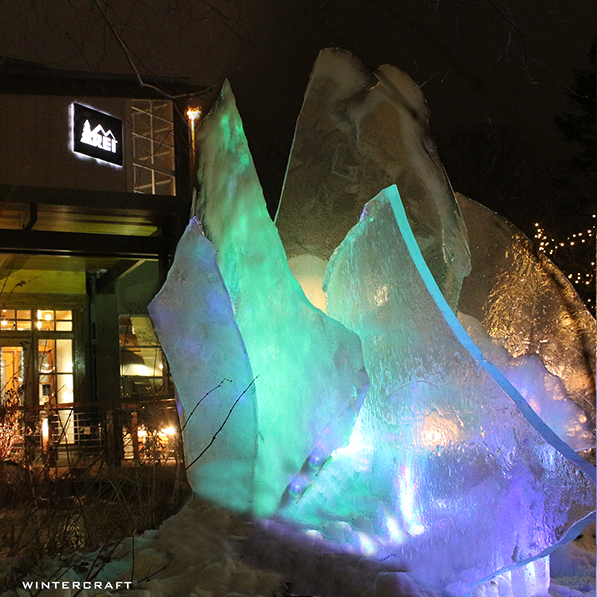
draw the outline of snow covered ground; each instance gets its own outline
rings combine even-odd
[[[29,587],[20,586],[1,597],[75,597],[105,597],[117,595],[123,597],[214,597],[283,596],[290,595],[328,597],[433,597],[437,593],[416,585],[404,570],[353,554],[341,553],[338,547],[323,541],[318,536],[307,536],[271,522],[257,522],[212,506],[194,497],[176,515],[165,521],[159,529],[147,531],[142,536],[123,540],[112,552],[108,549],[59,561],[49,561],[25,580]],[[583,533],[582,538],[557,550],[552,556],[552,586],[549,592],[556,597],[595,597],[595,529],[594,525]]]

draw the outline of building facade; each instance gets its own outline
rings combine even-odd
[[[113,463],[142,459],[151,442],[166,441],[176,428],[173,389],[146,307],[164,281],[178,240],[187,222],[191,201],[191,128],[186,114],[188,106],[196,106],[202,91],[179,79],[155,80],[144,86],[134,77],[59,71],[20,61],[0,58],[0,347],[1,357],[0,432],[5,431],[4,452],[29,461],[102,457]]]

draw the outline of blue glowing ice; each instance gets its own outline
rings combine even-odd
[[[504,347],[501,341],[491,338],[476,319],[460,312],[458,318],[486,359],[494,365],[518,391],[525,400],[550,428],[575,451],[583,451],[595,446],[595,435],[591,431],[591,415],[581,407],[587,404],[586,398],[580,405],[571,399],[563,379],[547,371],[538,354],[524,354],[513,358]],[[590,386],[590,378],[583,375],[581,368],[576,377],[577,388],[583,380]],[[572,358],[565,350],[563,358]],[[573,397],[578,394],[571,393]]]
[[[217,448],[207,450],[201,458],[201,466],[193,466],[187,472],[192,487],[201,488],[202,495],[236,511],[253,509],[255,464],[257,453],[257,418],[255,393],[251,383],[253,375],[241,334],[235,322],[228,294],[216,263],[214,247],[205,237],[197,220],[192,219],[178,245],[174,261],[165,284],[149,306],[149,311],[168,359],[177,390],[179,414],[183,433],[185,460],[189,465],[206,449],[212,437],[217,434]],[[234,406],[233,413],[219,433],[219,427]],[[242,395],[242,399],[235,405],[236,399]]]

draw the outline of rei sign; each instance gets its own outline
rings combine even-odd
[[[72,112],[73,150],[78,153],[119,166],[123,166],[122,133],[122,121],[116,118],[88,107],[73,102]]]

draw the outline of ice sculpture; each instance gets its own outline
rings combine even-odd
[[[467,224],[473,265],[471,275],[464,281],[459,308],[463,312],[479,320],[489,335],[501,341],[512,356],[538,355],[547,370],[563,380],[568,396],[585,412],[590,430],[595,430],[595,348],[596,328],[595,321],[579,299],[568,280],[543,254],[534,252],[531,241],[518,229],[502,217],[476,202],[457,193],[458,201]]]
[[[349,57],[332,50],[322,54],[323,76],[313,77],[301,118],[314,117],[313,126],[299,125],[278,221],[287,235],[301,216],[305,220],[286,241],[290,259],[314,301],[322,300],[320,281],[331,251],[318,220],[340,243],[326,267],[327,317],[312,305],[290,273],[280,238],[270,219],[228,84],[198,132],[200,192],[192,210],[204,226],[206,238],[194,222],[184,235],[166,285],[151,308],[188,420],[184,435],[194,491],[230,507],[285,520],[361,553],[400,561],[421,584],[459,596],[498,574],[517,583],[530,572],[545,576],[546,556],[557,543],[571,538],[595,511],[595,470],[550,429],[468,336],[454,314],[462,278],[468,267],[465,233],[449,185],[426,143],[420,119],[423,103],[418,91],[400,72],[384,66],[376,75],[383,83],[357,93],[358,85],[372,86]],[[343,220],[338,225],[299,197],[301,186],[311,194],[305,165],[318,126],[323,137],[311,181],[337,196],[355,195],[329,211]],[[375,187],[390,171],[405,188],[405,207],[392,186],[366,205],[359,223],[350,230],[348,215],[368,199],[347,159],[371,166],[376,155]],[[390,130],[400,131],[401,144],[393,144],[377,120],[389,114]],[[339,186],[322,178],[331,158],[335,176],[350,181]],[[331,110],[319,121],[311,104],[319,97]],[[342,140],[351,126],[360,132],[356,146]],[[224,384],[204,399],[204,395],[224,378],[233,379],[233,392]],[[591,430],[585,427],[573,439],[584,441]]]
[[[371,384],[348,448],[337,450],[304,496],[284,510],[283,515],[342,543],[352,544],[366,553],[403,562],[419,582],[462,596],[484,579],[544,555],[581,520],[594,511],[594,468],[580,458],[539,420],[516,391],[482,355],[459,324],[431,276],[410,229],[396,187],[390,187],[367,205],[360,220],[330,259],[325,283],[329,314],[360,335]]]
[[[536,413],[554,432],[574,450],[579,452],[593,448],[595,444],[594,427],[590,415],[571,399],[564,383],[559,377],[548,372],[538,354],[528,354],[512,357],[504,347],[501,341],[492,338],[487,334],[479,321],[468,315],[459,312],[458,317],[463,326],[477,347],[482,351],[484,358],[493,364],[517,390]],[[587,379],[587,385],[592,381]]]
[[[192,486],[200,489],[203,495],[229,508],[246,511],[252,509],[254,494],[254,472],[257,453],[257,416],[255,392],[251,385],[253,375],[242,338],[234,318],[229,298],[215,259],[215,248],[204,236],[197,219],[192,219],[178,245],[174,261],[165,284],[149,306],[149,311],[168,359],[178,394],[178,407],[184,442],[185,458],[188,465],[207,448],[212,437],[218,435],[216,449],[207,449],[201,459],[201,466],[191,466],[187,476]],[[233,412],[219,432],[219,428],[232,408]]]
[[[246,347],[255,381],[259,438],[256,477],[255,511],[262,515],[273,513],[282,499],[304,489],[304,485],[334,449],[347,443],[368,385],[359,339],[355,334],[314,307],[306,298],[300,286],[290,273],[284,250],[274,225],[269,216],[232,93],[226,82],[218,101],[204,121],[199,133],[199,177],[201,189],[194,208],[204,224],[207,237],[218,248],[217,262],[230,296],[234,315]]]
[[[298,121],[276,221],[293,273],[306,288],[318,301],[325,263],[358,219],[365,203],[390,184],[397,184],[403,195],[409,220],[427,263],[450,305],[455,311],[463,277],[469,272],[470,264],[465,229],[451,188],[428,130],[428,110],[421,91],[408,75],[391,65],[383,65],[371,75],[354,56],[345,50],[328,48],[321,52],[314,66]],[[314,281],[319,281],[319,292]]]

